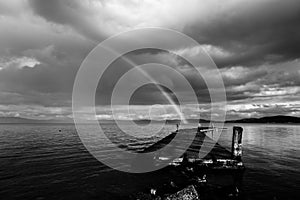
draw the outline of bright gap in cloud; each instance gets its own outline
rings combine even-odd
[[[0,58],[0,70],[11,68],[16,69],[20,69],[24,67],[28,67],[32,68],[36,66],[38,64],[40,64],[40,62],[33,58],[29,57],[13,57],[8,59],[2,58]]]

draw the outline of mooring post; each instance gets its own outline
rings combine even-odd
[[[242,127],[234,126],[233,129],[232,146],[231,153],[232,151],[232,158],[240,161],[242,156],[242,135],[243,129]]]

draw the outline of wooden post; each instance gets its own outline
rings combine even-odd
[[[233,128],[232,145],[232,150],[231,148],[232,154],[232,158],[240,161],[242,156],[242,135],[243,129],[242,127],[234,126]]]

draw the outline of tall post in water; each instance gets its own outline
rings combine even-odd
[[[243,129],[242,127],[234,126],[233,129],[232,144],[232,148],[231,150],[232,154],[232,158],[237,160],[241,161],[242,153],[242,135]]]

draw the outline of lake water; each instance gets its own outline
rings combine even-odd
[[[129,192],[140,185],[138,177],[131,180],[135,182],[130,187],[130,176],[107,167],[91,156],[82,144],[76,132],[75,126],[71,124],[0,124],[0,199],[117,199],[119,194],[123,192],[125,187]],[[244,128],[243,141],[243,160],[246,168],[243,184],[247,199],[299,199],[300,193],[300,125],[260,124],[239,124]],[[145,139],[139,140],[120,134],[115,125],[109,124],[102,125],[114,142],[137,149],[142,148],[156,141],[174,129],[174,125],[168,126],[158,135],[149,136]],[[227,129],[222,132],[218,141],[223,146],[230,148],[233,124],[226,124]],[[108,144],[103,144],[103,157],[111,158],[115,154]],[[190,124],[183,126],[189,128],[197,125]],[[138,130],[132,129],[133,133],[137,134]],[[213,135],[214,140],[219,135]],[[146,128],[142,133],[147,133]]]

